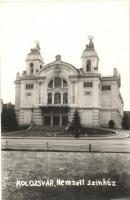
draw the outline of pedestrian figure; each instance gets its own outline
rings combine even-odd
[[[89,152],[93,151],[92,150],[92,147],[90,143],[89,145]]]

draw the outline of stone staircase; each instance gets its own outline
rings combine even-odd
[[[65,130],[65,127],[61,127],[57,126],[53,127],[40,125],[35,125],[30,129],[33,131],[42,131],[49,132],[47,131],[52,132],[60,132]]]

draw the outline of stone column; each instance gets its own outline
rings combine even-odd
[[[59,93],[61,94],[61,104],[63,104],[63,93]]]
[[[40,105],[41,101],[41,82],[39,82],[39,89],[38,87],[39,91],[39,102],[38,102]]]
[[[52,104],[54,104],[54,92],[52,92]]]
[[[72,95],[71,99],[72,97],[71,101],[73,105],[75,102],[75,82],[73,80],[71,89]]]

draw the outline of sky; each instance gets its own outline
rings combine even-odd
[[[59,53],[62,57],[62,60],[71,64],[77,68],[81,68],[81,56],[86,44],[88,43],[88,36],[92,34],[94,44],[100,60],[99,63],[99,72],[103,75],[112,75],[114,67],[116,67],[121,75],[121,86],[120,90],[124,101],[124,110],[130,110],[130,69],[129,54],[130,56],[129,48],[130,44],[129,35],[129,5],[127,1],[90,1],[80,0],[60,1],[56,0],[50,1],[19,1],[0,1],[0,54],[1,76],[1,97],[4,103],[10,102],[14,103],[15,95],[15,87],[14,83],[17,72],[23,73],[21,72],[26,69],[25,59],[27,54],[35,45],[34,41],[38,39],[41,49],[41,53],[46,64],[55,60],[55,56]]]

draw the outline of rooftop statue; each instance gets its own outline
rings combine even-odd
[[[38,40],[35,40],[36,48],[39,52],[40,50],[40,45]]]
[[[88,36],[89,42],[89,43],[90,44],[86,45],[86,49],[85,50],[89,51],[90,50],[94,50],[94,49],[93,36]]]

